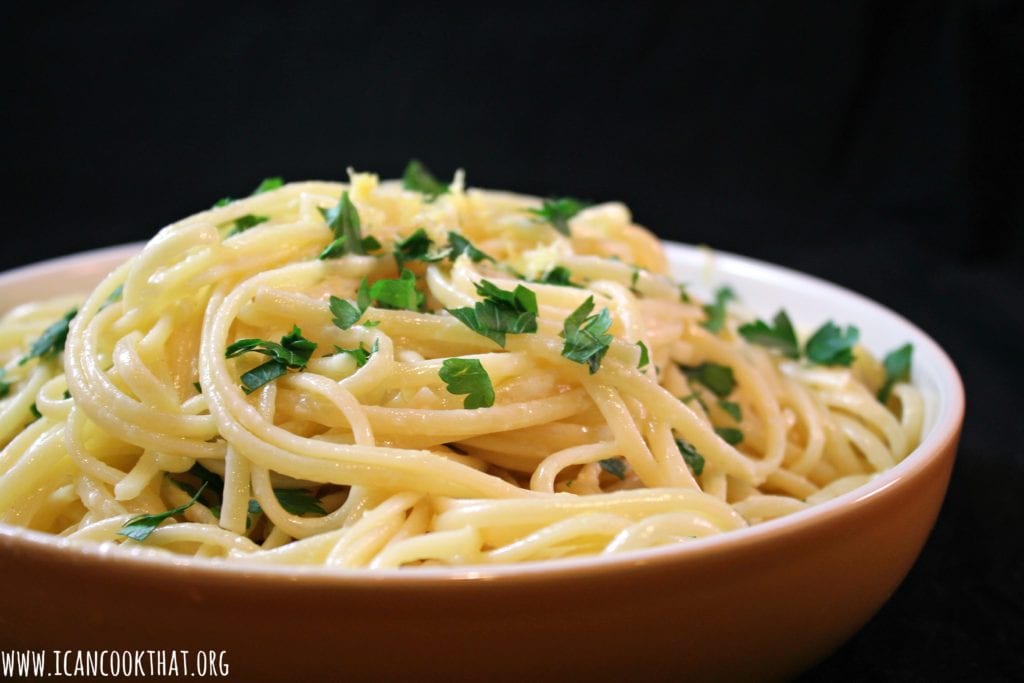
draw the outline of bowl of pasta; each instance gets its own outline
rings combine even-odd
[[[399,182],[353,171],[345,183],[264,181],[249,197],[225,201],[160,230],[149,242],[62,258],[0,275],[0,571],[0,641],[14,648],[53,651],[219,652],[232,675],[256,679],[331,673],[360,679],[687,678],[693,680],[776,680],[792,676],[828,655],[867,621],[906,576],[934,524],[948,483],[963,415],[964,394],[954,364],[926,334],[896,314],[848,290],[768,263],[657,240],[618,202],[595,205],[466,188],[461,173],[444,185],[414,162]]]

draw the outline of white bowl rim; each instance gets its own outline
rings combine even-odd
[[[769,542],[779,534],[789,534],[857,509],[879,494],[922,472],[959,434],[963,419],[965,401],[962,381],[952,360],[932,338],[907,319],[867,297],[823,279],[782,266],[739,255],[676,242],[661,241],[674,268],[683,264],[696,270],[712,263],[717,275],[748,277],[757,282],[777,281],[792,287],[810,287],[867,309],[899,328],[914,345],[914,365],[926,361],[940,390],[936,412],[919,445],[906,458],[862,486],[824,503],[751,527],[681,543],[614,554],[506,564],[371,570],[265,564],[254,562],[171,556],[161,557],[139,555],[102,544],[71,544],[49,534],[0,523],[0,536],[6,544],[24,545],[23,552],[35,550],[74,554],[78,562],[98,561],[116,564],[125,569],[161,569],[199,578],[263,578],[274,581],[288,579],[334,586],[353,585],[420,586],[424,584],[448,585],[470,581],[558,580],[593,573],[616,572],[627,568],[682,563],[713,553],[736,551],[753,544]],[[0,291],[15,281],[78,266],[90,267],[101,264],[110,269],[139,251],[145,243],[139,242],[90,250],[35,263],[0,273]]]

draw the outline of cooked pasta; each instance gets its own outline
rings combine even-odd
[[[795,334],[783,313],[772,324],[738,316],[726,290],[702,304],[671,278],[661,244],[617,202],[592,206],[465,188],[460,173],[449,186],[379,181],[375,175],[350,172],[349,182],[266,183],[250,197],[223,203],[162,229],[135,257],[113,271],[87,296],[25,304],[8,312],[0,323],[0,444],[0,521],[52,533],[67,543],[98,543],[141,554],[178,554],[247,562],[377,568],[518,562],[622,552],[724,533],[795,512],[850,490],[906,457],[920,438],[923,402],[897,363],[877,361],[850,333],[829,323],[813,335]]]

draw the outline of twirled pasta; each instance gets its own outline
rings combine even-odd
[[[176,553],[254,562],[381,568],[423,565],[510,562],[627,551],[725,532],[796,511],[844,492],[904,458],[920,437],[923,402],[911,384],[897,383],[886,406],[875,398],[883,376],[878,362],[859,346],[852,367],[822,367],[794,361],[743,339],[731,315],[720,330],[705,329],[706,309],[679,293],[659,244],[619,203],[589,207],[572,216],[566,235],[536,215],[536,198],[463,188],[460,177],[437,198],[365,174],[351,174],[350,183],[296,182],[191,216],[160,231],[137,256],[111,273],[83,300],[62,299],[18,306],[0,322],[0,349],[7,395],[0,402],[0,521],[60,535],[71,542],[107,543],[140,553]],[[426,300],[422,311],[371,306],[346,330],[334,322],[329,297],[355,302],[360,285],[399,277],[393,249],[421,227],[433,244],[429,258],[404,262]],[[522,284],[537,297],[536,331],[507,334],[503,348],[447,311],[477,304],[484,280],[509,293]],[[255,354],[229,358],[225,350],[240,339],[276,340],[295,328],[318,347],[307,363],[247,393],[240,377],[257,364]],[[610,314],[612,341],[596,369],[563,355],[565,320],[587,300]],[[336,236],[324,216],[344,191],[378,249],[334,258],[317,258]],[[445,359],[477,359],[493,386],[494,405],[468,409],[441,377]],[[63,352],[30,353],[32,341],[76,304]],[[140,542],[120,533],[138,515],[154,515],[187,505]],[[692,368],[728,367],[732,380],[718,395],[694,381]],[[443,252],[455,233],[480,251]],[[543,277],[558,267],[573,285]],[[304,511],[287,502],[297,491],[308,504]],[[352,353],[331,353],[335,349],[363,349],[365,364]],[[639,368],[642,348],[651,362]]]

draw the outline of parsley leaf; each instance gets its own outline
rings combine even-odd
[[[236,341],[227,347],[224,357],[231,358],[249,352],[255,352],[269,356],[271,360],[243,374],[240,378],[246,393],[250,393],[267,383],[285,374],[288,368],[303,370],[316,347],[316,343],[304,338],[298,326],[293,326],[292,331],[281,338],[280,344],[259,339],[244,339]]]
[[[732,289],[728,287],[723,287],[716,290],[714,303],[702,306],[706,316],[706,320],[700,324],[710,332],[715,333],[720,331],[724,325],[726,314],[726,305],[729,300],[735,299],[735,295]]]
[[[698,382],[710,390],[720,398],[726,398],[737,385],[731,367],[709,362],[705,362],[693,367],[680,366],[689,379]]]
[[[332,322],[341,329],[347,330],[357,323],[371,303],[369,284],[364,276],[357,291],[356,305],[332,295],[329,299],[329,307],[333,316]]]
[[[328,225],[334,233],[336,239],[319,255],[321,259],[337,257],[345,253],[364,255],[381,247],[380,242],[371,236],[364,238],[361,232],[361,224],[358,212],[347,191],[341,194],[337,205],[325,210],[320,209]]]
[[[416,260],[427,262],[436,262],[445,258],[445,253],[430,253],[434,243],[427,234],[425,229],[421,227],[403,240],[395,242],[393,252],[399,271],[403,268],[405,262]]]
[[[448,234],[449,247],[448,245],[448,258],[453,261],[463,254],[466,254],[472,262],[477,263],[483,260],[488,260],[495,263],[495,259],[477,248],[466,238],[457,232],[451,231]]]
[[[796,360],[801,355],[795,331],[787,314],[784,310],[779,310],[773,317],[773,327],[759,319],[752,323],[748,323],[739,327],[739,334],[749,342],[778,350],[786,357]]]
[[[226,238],[243,232],[262,223],[269,221],[269,216],[249,214],[245,214],[234,221],[233,226],[224,237]]]
[[[479,359],[449,358],[443,361],[439,376],[446,384],[448,392],[457,395],[466,394],[463,405],[468,409],[473,409],[492,406],[495,399],[494,389],[490,378]]]
[[[641,340],[636,343],[640,350],[640,356],[637,368],[642,369],[646,367],[650,363],[649,356],[649,352],[647,347],[645,343]]]
[[[420,192],[425,195],[427,201],[432,201],[441,195],[449,192],[449,186],[438,181],[424,164],[418,160],[412,159],[407,165],[403,173],[402,184],[404,189]]]
[[[571,271],[563,266],[559,265],[550,269],[540,278],[536,282],[540,284],[545,284],[581,288],[581,285],[571,282]]]
[[[549,223],[560,233],[566,236],[571,236],[568,221],[581,211],[589,206],[589,204],[572,198],[564,197],[562,198],[553,198],[544,200],[541,208],[526,209],[527,211],[537,217],[540,221]]]
[[[280,188],[284,182],[282,177],[277,176],[273,177],[264,178],[258,186],[251,192],[250,196],[256,195],[261,193]],[[224,197],[213,203],[213,208],[225,206],[234,201],[232,197]]]
[[[271,177],[264,178],[258,186],[254,190],[250,195],[255,195],[280,188],[284,183],[283,178],[279,176]]]
[[[853,326],[848,326],[844,331],[829,320],[811,336],[805,346],[805,352],[809,360],[820,365],[834,365],[849,366],[853,360],[853,354],[852,350],[859,338],[859,330]]]
[[[501,289],[487,280],[483,280],[475,285],[477,293],[484,298],[472,308],[447,309],[451,314],[472,330],[495,341],[501,348],[505,346],[507,333],[536,333],[538,309],[535,292],[519,284],[512,292]]]
[[[394,309],[418,311],[422,309],[425,299],[424,294],[415,288],[416,278],[414,273],[406,269],[402,269],[399,279],[381,279],[374,282],[369,291],[370,297],[376,301],[379,307]]]
[[[692,471],[695,476],[700,476],[703,472],[705,464],[705,460],[703,456],[697,452],[694,446],[683,440],[676,438],[675,442],[686,463]]]
[[[742,411],[741,407],[738,403],[719,398],[717,404],[722,410],[728,414],[737,422],[742,421]]]
[[[595,306],[591,295],[574,311],[564,320],[562,336],[565,340],[561,355],[575,362],[589,365],[590,374],[596,373],[605,354],[612,343],[613,337],[607,333],[611,326],[612,320],[607,308],[602,309],[601,314],[589,315]]]
[[[885,381],[878,393],[878,400],[883,404],[888,401],[893,387],[896,383],[909,380],[913,348],[912,344],[908,343],[888,353],[883,360],[883,366],[886,374]]]
[[[732,427],[715,427],[714,431],[727,443],[734,446],[742,442],[744,437],[743,433],[740,429]]]
[[[19,359],[18,364],[22,365],[34,358],[38,358],[42,360],[52,358],[64,350],[71,320],[76,316],[78,310],[73,308],[66,312],[62,318],[45,329],[42,333],[32,344],[28,353]]]
[[[306,489],[273,488],[273,492],[278,501],[287,512],[299,516],[310,513],[322,516],[327,514],[319,498],[312,492]]]
[[[611,457],[598,461],[601,468],[605,471],[621,480],[625,480],[626,470],[626,464],[623,458],[617,457]]]
[[[165,520],[173,516],[184,512],[195,503],[207,485],[205,481],[189,502],[161,513],[140,515],[127,521],[117,533],[139,542],[145,541],[158,526]]]
[[[351,349],[343,348],[335,345],[336,354],[347,354],[351,356],[356,363],[357,367],[361,367],[365,365],[373,354],[377,352],[379,345],[378,340],[375,338],[372,348],[368,350],[364,349],[361,341],[358,347]]]

